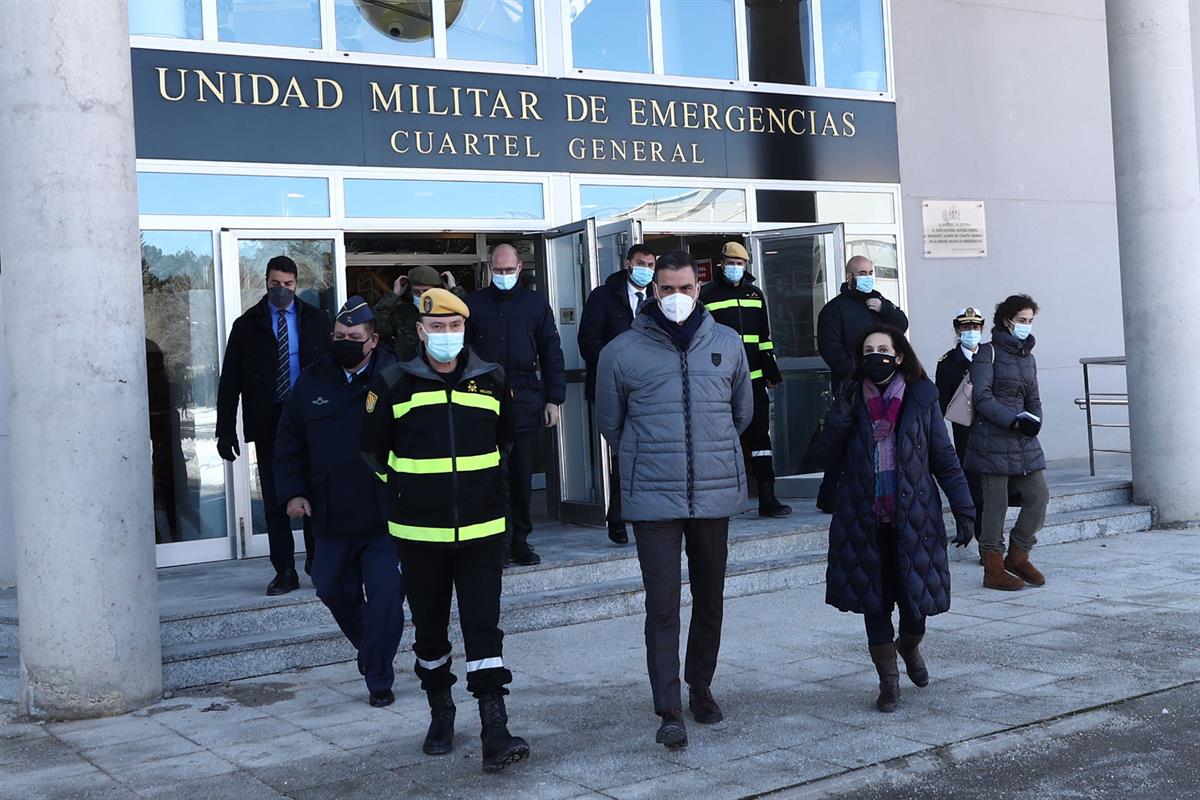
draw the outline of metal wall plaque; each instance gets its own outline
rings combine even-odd
[[[942,200],[930,200],[922,202],[922,214],[924,238],[924,254],[926,258],[974,258],[987,256],[987,239],[984,201],[970,200],[947,201]]]

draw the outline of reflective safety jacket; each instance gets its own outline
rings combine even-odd
[[[736,286],[728,283],[720,273],[712,282],[704,286],[700,294],[700,301],[714,318],[717,323],[730,327],[740,335],[745,348],[752,381],[766,381],[773,385],[782,382],[782,377],[776,362],[765,299],[762,291],[754,285],[754,277],[747,272]]]
[[[465,348],[466,363],[460,375],[449,381],[430,367],[423,355],[392,366],[377,375],[368,392],[361,447],[364,458],[373,471],[387,475],[389,495],[389,533],[398,539],[444,546],[464,545],[504,533],[506,484],[502,477],[500,446],[512,441],[511,404],[503,369]]]

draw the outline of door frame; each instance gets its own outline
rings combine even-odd
[[[243,313],[241,306],[240,267],[237,243],[241,240],[310,240],[331,241],[333,245],[333,288],[336,306],[340,307],[345,301],[345,271],[346,257],[343,231],[339,229],[305,228],[277,228],[263,229],[221,228],[219,232],[219,247],[222,270],[221,296],[219,305],[223,307],[223,336],[221,358],[234,321]],[[232,491],[231,514],[231,529],[234,535],[234,558],[268,557],[269,545],[267,533],[254,534],[253,524],[250,449],[245,440],[240,413],[237,422],[238,439],[242,454],[235,462],[227,465],[227,485]],[[300,531],[292,530],[296,553],[305,552],[304,538]]]

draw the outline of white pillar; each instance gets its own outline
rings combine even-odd
[[[162,688],[136,188],[133,118],[126,2],[0,2],[0,255],[1,311],[7,349],[13,519],[16,535],[23,712],[39,717],[72,718],[121,713],[155,700]]]
[[[1200,418],[1194,410],[1200,393],[1200,369],[1193,364],[1200,292],[1200,185],[1188,2],[1177,0],[1105,0],[1124,320],[1135,499],[1153,505],[1156,525],[1176,526],[1200,519]]]

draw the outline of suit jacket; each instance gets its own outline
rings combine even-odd
[[[218,438],[236,436],[236,415],[240,398],[243,416],[243,432],[247,442],[266,440],[276,432],[271,428],[278,363],[278,347],[272,310],[265,295],[262,300],[249,309],[235,321],[226,345],[218,387],[217,418],[216,432]],[[299,358],[301,371],[315,363],[330,347],[331,324],[324,311],[297,299],[297,328],[299,335]]]
[[[587,401],[595,402],[596,371],[601,351],[605,345],[630,328],[634,319],[628,293],[628,271],[622,269],[607,278],[604,284],[594,289],[588,296],[581,316],[578,335],[578,347],[588,369],[585,389]],[[643,291],[649,299],[652,290],[649,284]]]

